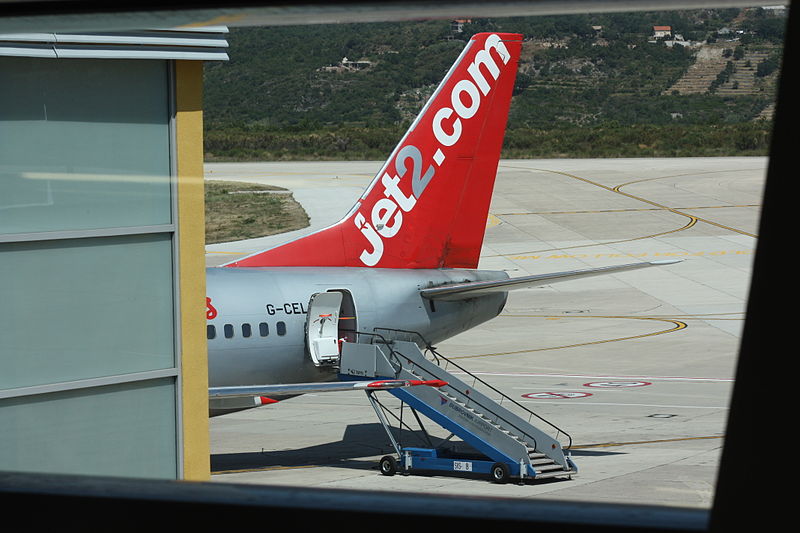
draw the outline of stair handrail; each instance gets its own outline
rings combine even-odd
[[[567,446],[562,446],[562,450],[569,450],[572,445],[572,439],[571,435],[562,429],[540,415],[534,412],[485,381],[451,360],[437,352],[435,348],[428,342],[423,335],[418,332],[393,328],[377,327],[373,330],[384,330],[415,334],[422,340],[426,347],[426,350],[431,352],[437,360],[436,365],[440,366],[438,359],[439,358],[454,366],[474,379],[517,406],[530,415],[535,417],[555,430],[558,435],[564,435],[568,440]],[[414,363],[411,359],[400,352],[395,352],[394,348],[388,347],[393,354],[399,355],[411,363]],[[375,335],[379,337],[386,342],[385,337],[376,333]],[[523,433],[526,433],[521,428],[515,428]],[[471,400],[480,405],[480,403],[471,398]]]
[[[434,347],[427,340],[422,334],[416,331],[396,328],[374,327],[372,331],[379,330],[384,330],[404,333],[413,335],[417,336],[421,340],[425,347],[425,350],[431,352],[435,361],[438,366],[441,366],[438,360],[439,354],[436,352]]]

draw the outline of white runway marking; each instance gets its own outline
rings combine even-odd
[[[574,378],[592,380],[629,380],[652,381],[672,381],[695,382],[714,382],[729,383],[735,380],[731,378],[686,377],[670,376],[622,376],[600,375],[560,374],[532,373],[505,373],[483,372],[473,372],[474,375],[483,376],[518,377],[541,377],[564,378]],[[456,372],[450,372],[455,375],[464,375]]]
[[[582,406],[602,406],[625,407],[643,407],[679,409],[722,409],[727,410],[730,406],[700,406],[680,405],[658,404],[617,403],[599,402],[590,401],[588,402],[581,402],[574,399],[566,399],[562,401],[529,400],[521,399],[519,403],[551,404],[578,403]]]

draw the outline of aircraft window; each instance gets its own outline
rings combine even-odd
[[[251,336],[251,325],[248,323],[244,323],[246,324],[242,324],[242,333],[243,337],[248,338]]]
[[[284,322],[280,321],[276,324],[277,335],[282,336],[286,334],[286,326]]]
[[[229,339],[233,337],[234,330],[232,325],[230,324],[225,324],[224,327],[224,336]]]
[[[264,322],[263,322],[259,324],[259,330],[260,336],[264,337],[268,336],[269,332],[268,324]]]
[[[214,339],[216,336],[216,329],[214,325],[207,325],[207,339]]]

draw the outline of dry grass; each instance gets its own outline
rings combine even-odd
[[[277,187],[239,182],[219,181],[206,181],[205,189],[206,243],[211,244],[272,235],[306,227],[310,222],[304,210],[294,199],[291,193],[285,189]]]

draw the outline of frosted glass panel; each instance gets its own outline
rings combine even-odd
[[[172,244],[172,234],[128,236],[0,244],[0,388],[12,388],[175,367]]]
[[[0,234],[171,224],[170,147],[167,62],[162,61],[73,59],[40,59],[0,57],[0,224]]]
[[[175,385],[173,379],[161,379],[151,381],[0,400],[0,471],[17,471],[175,479],[177,474]]]

